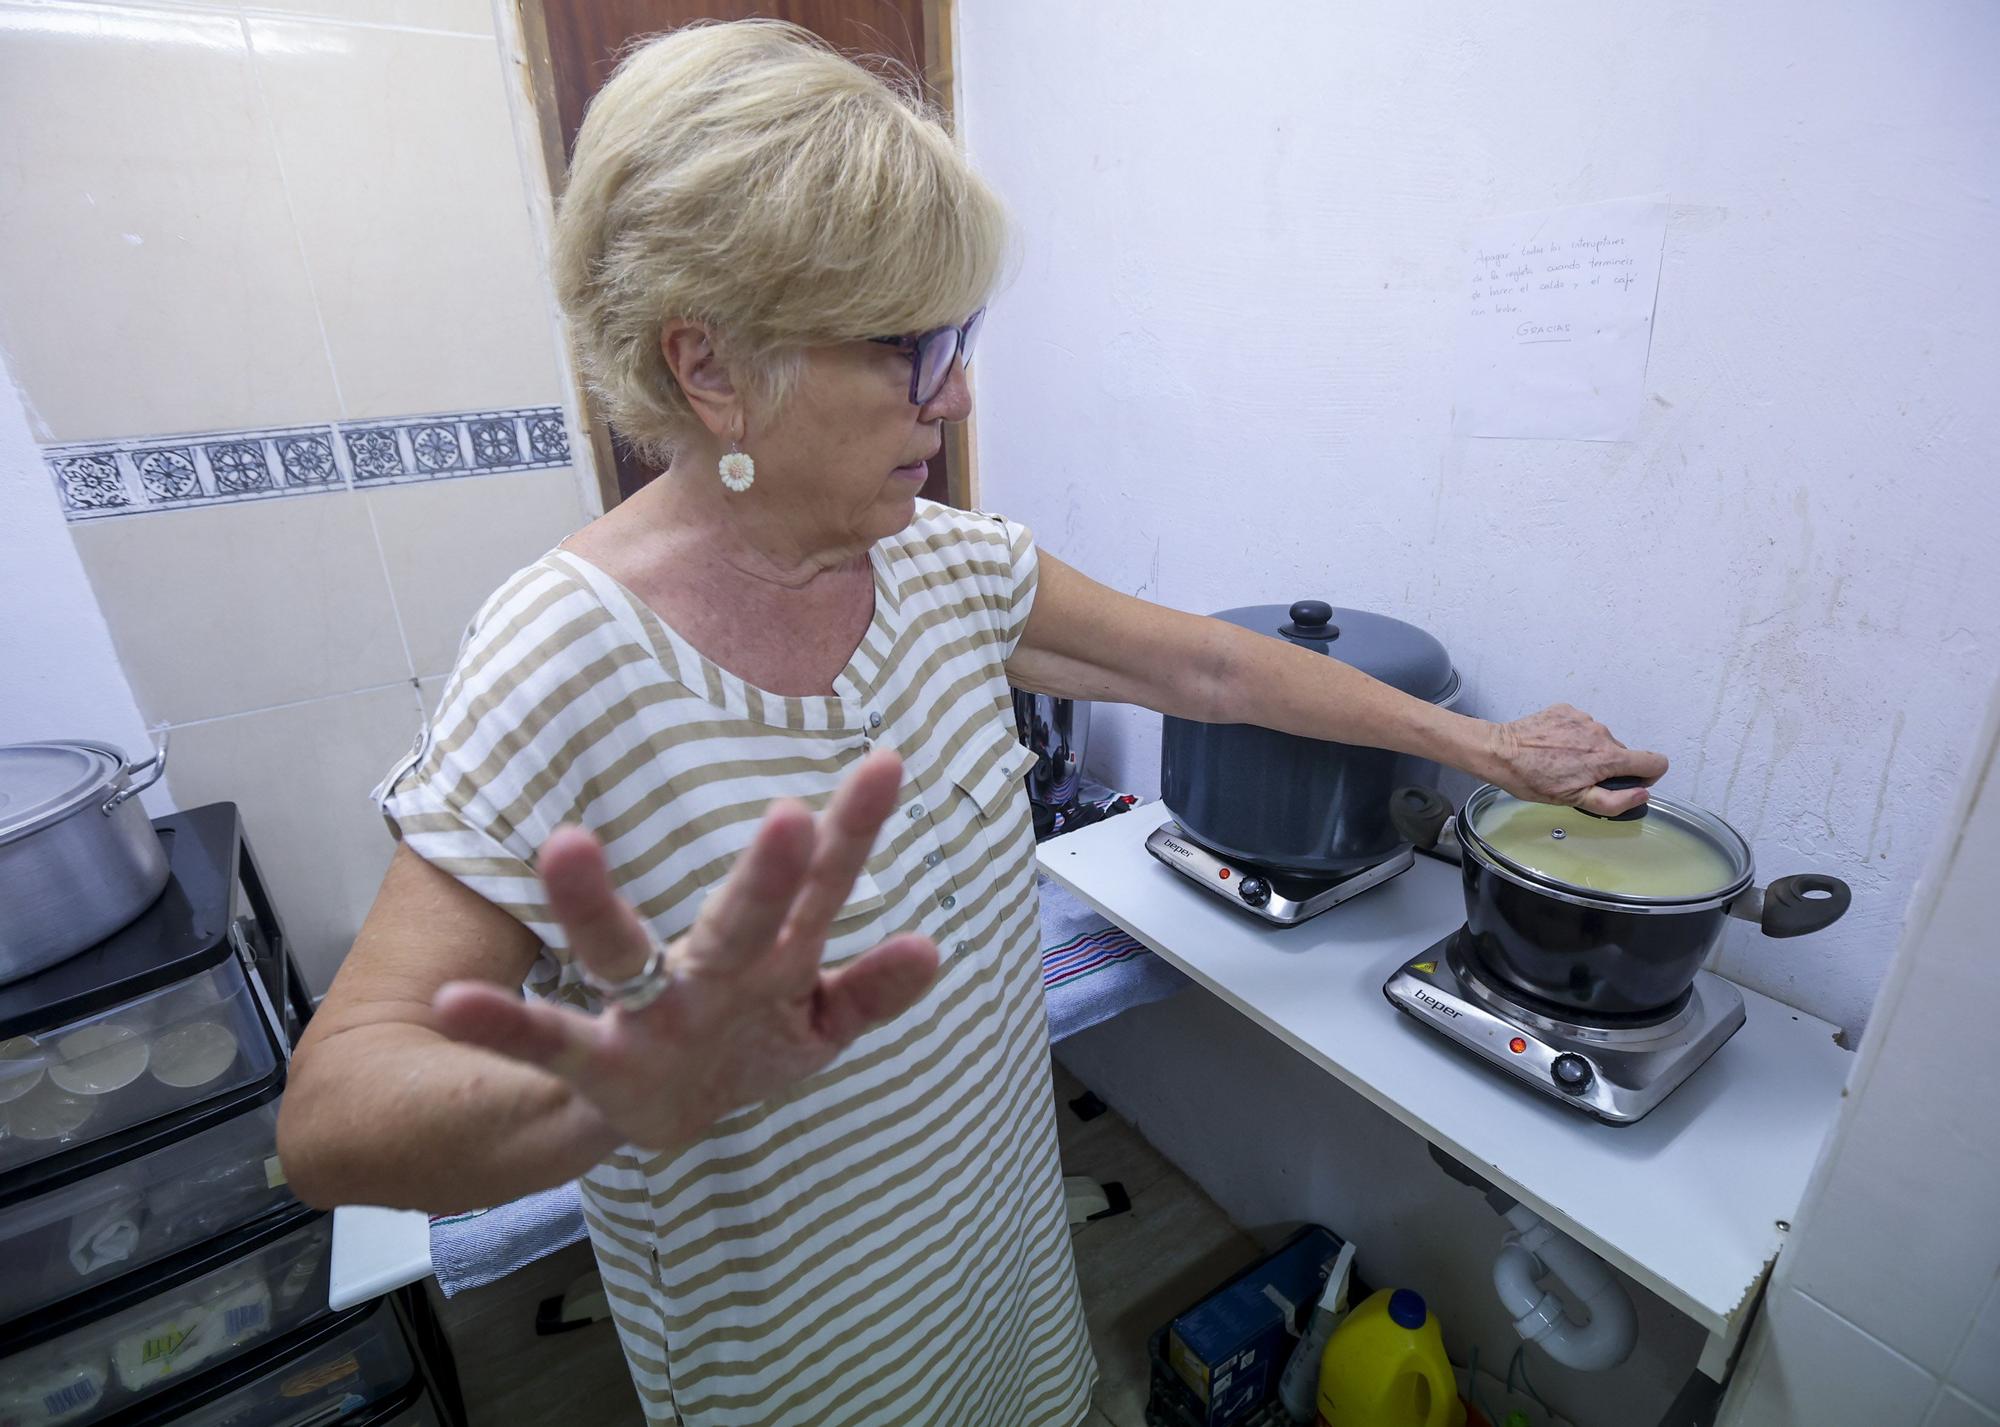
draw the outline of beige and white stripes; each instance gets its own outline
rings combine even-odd
[[[671,1158],[623,1150],[585,1177],[584,1206],[614,1314],[649,1422],[728,1427],[744,1424],[947,1424],[963,1427],[1071,1427],[1085,1415],[1093,1372],[1066,1228],[1048,1084],[1031,827],[1021,776],[1033,758],[1016,743],[1004,668],[1033,603],[1037,560],[1028,531],[1010,522],[920,502],[912,525],[874,547],[875,618],[829,697],[784,697],[757,690],[702,656],[628,591],[589,563],[558,549],[514,576],[476,616],[431,726],[374,794],[386,818],[415,851],[522,920],[546,945],[528,989],[593,1009],[530,868],[537,847],[561,821],[581,821],[605,840],[617,883],[663,939],[678,935],[745,845],[769,800],[788,795],[822,807],[841,776],[873,746],[894,747],[906,762],[903,797],[834,926],[825,959],[843,961],[897,930],[925,931],[945,953],[938,982],[917,1006],[781,1097],[731,1114],[695,1149]]]

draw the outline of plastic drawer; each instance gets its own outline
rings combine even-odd
[[[272,1098],[180,1141],[0,1209],[0,1264],[0,1323],[9,1322],[197,1244],[255,1222],[294,1203],[277,1163],[275,1133],[281,1098]]]
[[[107,1301],[53,1323],[0,1362],[0,1427],[83,1427],[320,1316],[325,1311],[332,1216],[313,1212],[294,1228],[290,1218],[166,1264],[171,1271],[155,1286],[138,1274],[121,1283]]]
[[[406,1396],[416,1379],[416,1369],[396,1315],[386,1298],[373,1305],[307,1329],[296,1343],[281,1344],[282,1359],[268,1366],[256,1365],[254,1377],[194,1408],[182,1410],[174,1419],[178,1427],[299,1427],[348,1419],[373,1406]]]
[[[25,1168],[208,1101],[271,1076],[280,1059],[272,1030],[239,960],[232,956],[197,974],[85,1016],[0,1040],[0,1180],[19,1181]]]

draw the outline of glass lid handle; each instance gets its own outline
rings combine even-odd
[[[1600,789],[1615,792],[1646,786],[1646,780],[1636,776],[1619,776],[1600,781],[1596,786]],[[1600,820],[1627,822],[1643,819],[1647,814],[1649,805],[1644,802],[1620,814],[1608,816],[1592,813],[1588,809],[1578,808],[1577,810]]]

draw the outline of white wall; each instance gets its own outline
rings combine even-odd
[[[16,391],[0,361],[0,612],[0,745],[25,741],[92,739],[117,745],[130,758],[145,759],[151,736],[113,649],[110,633],[63,520],[60,505]],[[140,796],[153,817],[175,810],[162,782]]]
[[[1675,761],[1664,791],[1722,812],[1752,840],[1765,875],[1822,868],[1855,884],[1855,910],[1828,934],[1781,944],[1734,926],[1718,966],[1738,979],[1857,1031],[1887,966],[1917,869],[1937,836],[2000,645],[2000,565],[1988,551],[2000,509],[1992,333],[2000,316],[1995,189],[2000,13],[1982,0],[1916,3],[1505,7],[1378,0],[1334,6],[1212,5],[973,0],[960,6],[960,110],[974,157],[1015,209],[1024,248],[1018,279],[994,304],[977,366],[984,501],[1034,526],[1045,547],[1116,587],[1193,611],[1314,596],[1405,616],[1442,637],[1470,682],[1472,711],[1507,718],[1567,698]],[[1653,192],[1672,195],[1642,433],[1633,443],[1473,440],[1450,436],[1450,363],[1466,226],[1478,216]],[[1157,717],[1100,709],[1090,762],[1109,782],[1156,791]]]
[[[1470,683],[1470,711],[1506,718],[1566,698],[1674,759],[1665,792],[1722,812],[1750,838],[1766,876],[1816,867],[1854,884],[1855,909],[1829,933],[1781,944],[1732,927],[1720,970],[1858,1032],[1894,953],[1917,875],[1951,817],[2000,646],[1996,365],[2000,13],[1986,3],[1533,5],[1376,0],[1324,6],[970,0],[960,5],[959,109],[974,158],[1012,205],[1022,234],[1019,276],[993,305],[977,367],[984,501],[1034,526],[1045,547],[1115,587],[1192,611],[1313,596],[1408,617],[1443,638]],[[1358,1239],[1376,1270],[1431,1293],[1458,1349],[1513,1350],[1485,1273],[1502,1229],[1480,1202],[1430,1166],[1419,1143],[1219,1005],[1192,992],[1065,1042],[1064,1059],[1254,1231],[1315,1217]],[[1453,438],[1451,360],[1467,227],[1481,216],[1657,192],[1672,196],[1641,435],[1627,444]],[[1699,1332],[1641,1294],[1642,1342],[1625,1369],[1591,1378],[1535,1361],[1537,1383],[1583,1423],[1651,1423],[1693,1363]],[[1919,1140],[1870,1179],[1904,1191],[1882,1237],[1994,1211],[1992,1183]],[[1157,717],[1103,707],[1093,714],[1092,771],[1131,790],[1157,792]],[[1834,1307],[1908,1354],[1898,1335],[1828,1288]],[[1945,1341],[1962,1303],[1921,1322]]]
[[[2000,1115],[2000,1059],[1991,1032],[2000,1004],[2000,960],[1993,955],[1992,875],[2000,865],[2000,700],[1996,700],[1948,836],[1917,898],[1909,930],[1869,1028],[1837,1132],[1769,1289],[1765,1311],[1722,1419],[1723,1427],[1760,1427],[1767,1423],[1865,1423],[1869,1427],[1990,1427],[2000,1423]]]
[[[497,584],[588,519],[597,496],[587,454],[549,437],[550,423],[582,431],[545,264],[550,203],[513,5],[506,0],[429,0],[420,26],[382,6],[318,0],[248,10],[230,0],[92,0],[55,6],[0,0],[0,124],[18,202],[0,203],[0,344],[12,379],[0,395],[0,738],[102,737],[141,755],[148,723],[173,730],[167,781],[146,796],[151,811],[233,801],[308,983],[325,990],[373,900],[394,845],[366,794],[411,743],[450,668],[465,622]],[[264,478],[224,486],[214,452],[282,433],[317,441],[336,478]],[[66,515],[36,441],[121,465],[132,507],[80,505]],[[140,461],[164,455],[189,463],[208,450],[198,494],[152,495]],[[395,454],[359,467],[349,435],[382,440]],[[461,460],[418,462],[415,424]]]

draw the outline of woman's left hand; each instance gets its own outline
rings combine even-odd
[[[1613,777],[1632,776],[1651,784],[1667,772],[1668,760],[1658,753],[1627,748],[1600,723],[1565,703],[1512,722],[1492,725],[1493,765],[1488,779],[1521,799],[1573,806],[1604,816],[1614,816],[1646,802],[1649,795],[1645,787],[1612,792],[1596,785]]]

